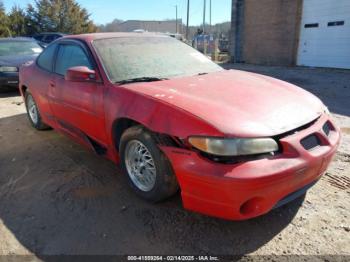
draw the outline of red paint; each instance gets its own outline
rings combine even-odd
[[[154,132],[163,133],[183,139],[193,135],[202,135],[222,137],[267,137],[279,135],[308,123],[320,116],[314,124],[296,134],[284,137],[279,141],[283,151],[274,157],[235,164],[217,164],[188,149],[183,149],[160,146],[171,162],[180,184],[182,197],[185,208],[210,215],[230,219],[246,219],[267,213],[282,198],[319,178],[325,170],[336,151],[340,138],[339,130],[335,126],[327,138],[322,131],[322,127],[326,121],[331,121],[328,115],[324,113],[324,106],[319,99],[300,88],[279,80],[256,74],[233,70],[206,75],[174,79],[149,83],[137,83],[120,86],[114,85],[109,81],[90,42],[97,38],[123,36],[128,34],[93,34],[66,37],[59,40],[70,38],[83,40],[90,50],[97,65],[96,76],[97,82],[74,82],[65,80],[63,76],[56,75],[42,70],[34,63],[20,69],[20,86],[29,88],[38,104],[43,120],[52,127],[71,136],[80,143],[87,145],[87,142],[66,126],[62,122],[83,132],[107,148],[107,157],[118,164],[119,157],[113,140],[112,127],[114,122],[122,118],[129,118],[143,125]],[[317,133],[321,138],[323,145],[311,151],[307,151],[300,145],[300,140],[313,133]]]

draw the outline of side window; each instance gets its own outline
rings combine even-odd
[[[60,45],[56,61],[55,71],[57,74],[64,75],[69,68],[77,66],[85,66],[89,68],[89,69],[93,69],[93,68],[87,56],[83,50],[82,48],[77,45]]]
[[[50,34],[51,35],[46,35],[44,39],[42,41],[46,43],[50,43],[56,39],[57,38],[56,35]]]
[[[53,45],[48,46],[41,54],[38,58],[37,63],[42,69],[52,72],[53,61],[55,53],[57,46],[57,44],[53,44]]]
[[[41,41],[43,39],[43,35],[37,35],[32,38],[36,39],[37,41]]]

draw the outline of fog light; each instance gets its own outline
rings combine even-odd
[[[245,216],[251,216],[259,214],[262,210],[262,206],[264,199],[260,197],[257,197],[250,199],[242,204],[240,208],[240,213]]]

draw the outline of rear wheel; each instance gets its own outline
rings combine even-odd
[[[33,127],[37,129],[38,130],[45,130],[51,128],[45,124],[42,120],[38,107],[32,95],[28,90],[25,94],[25,103],[28,117]]]
[[[178,184],[170,163],[164,154],[159,148],[152,137],[151,133],[146,130],[141,126],[136,126],[128,129],[122,135],[120,146],[121,165],[124,172],[127,176],[130,185],[138,195],[147,200],[154,202],[160,201],[174,194],[178,189]]]

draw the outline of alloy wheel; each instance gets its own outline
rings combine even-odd
[[[37,124],[39,119],[38,112],[38,110],[35,102],[32,96],[30,94],[27,98],[27,107],[29,115],[31,119],[34,124]]]
[[[152,190],[156,182],[156,169],[153,158],[150,152],[144,144],[137,140],[132,140],[127,143],[125,154],[125,163],[128,174],[132,181],[135,186],[139,189],[145,192],[148,192]]]

